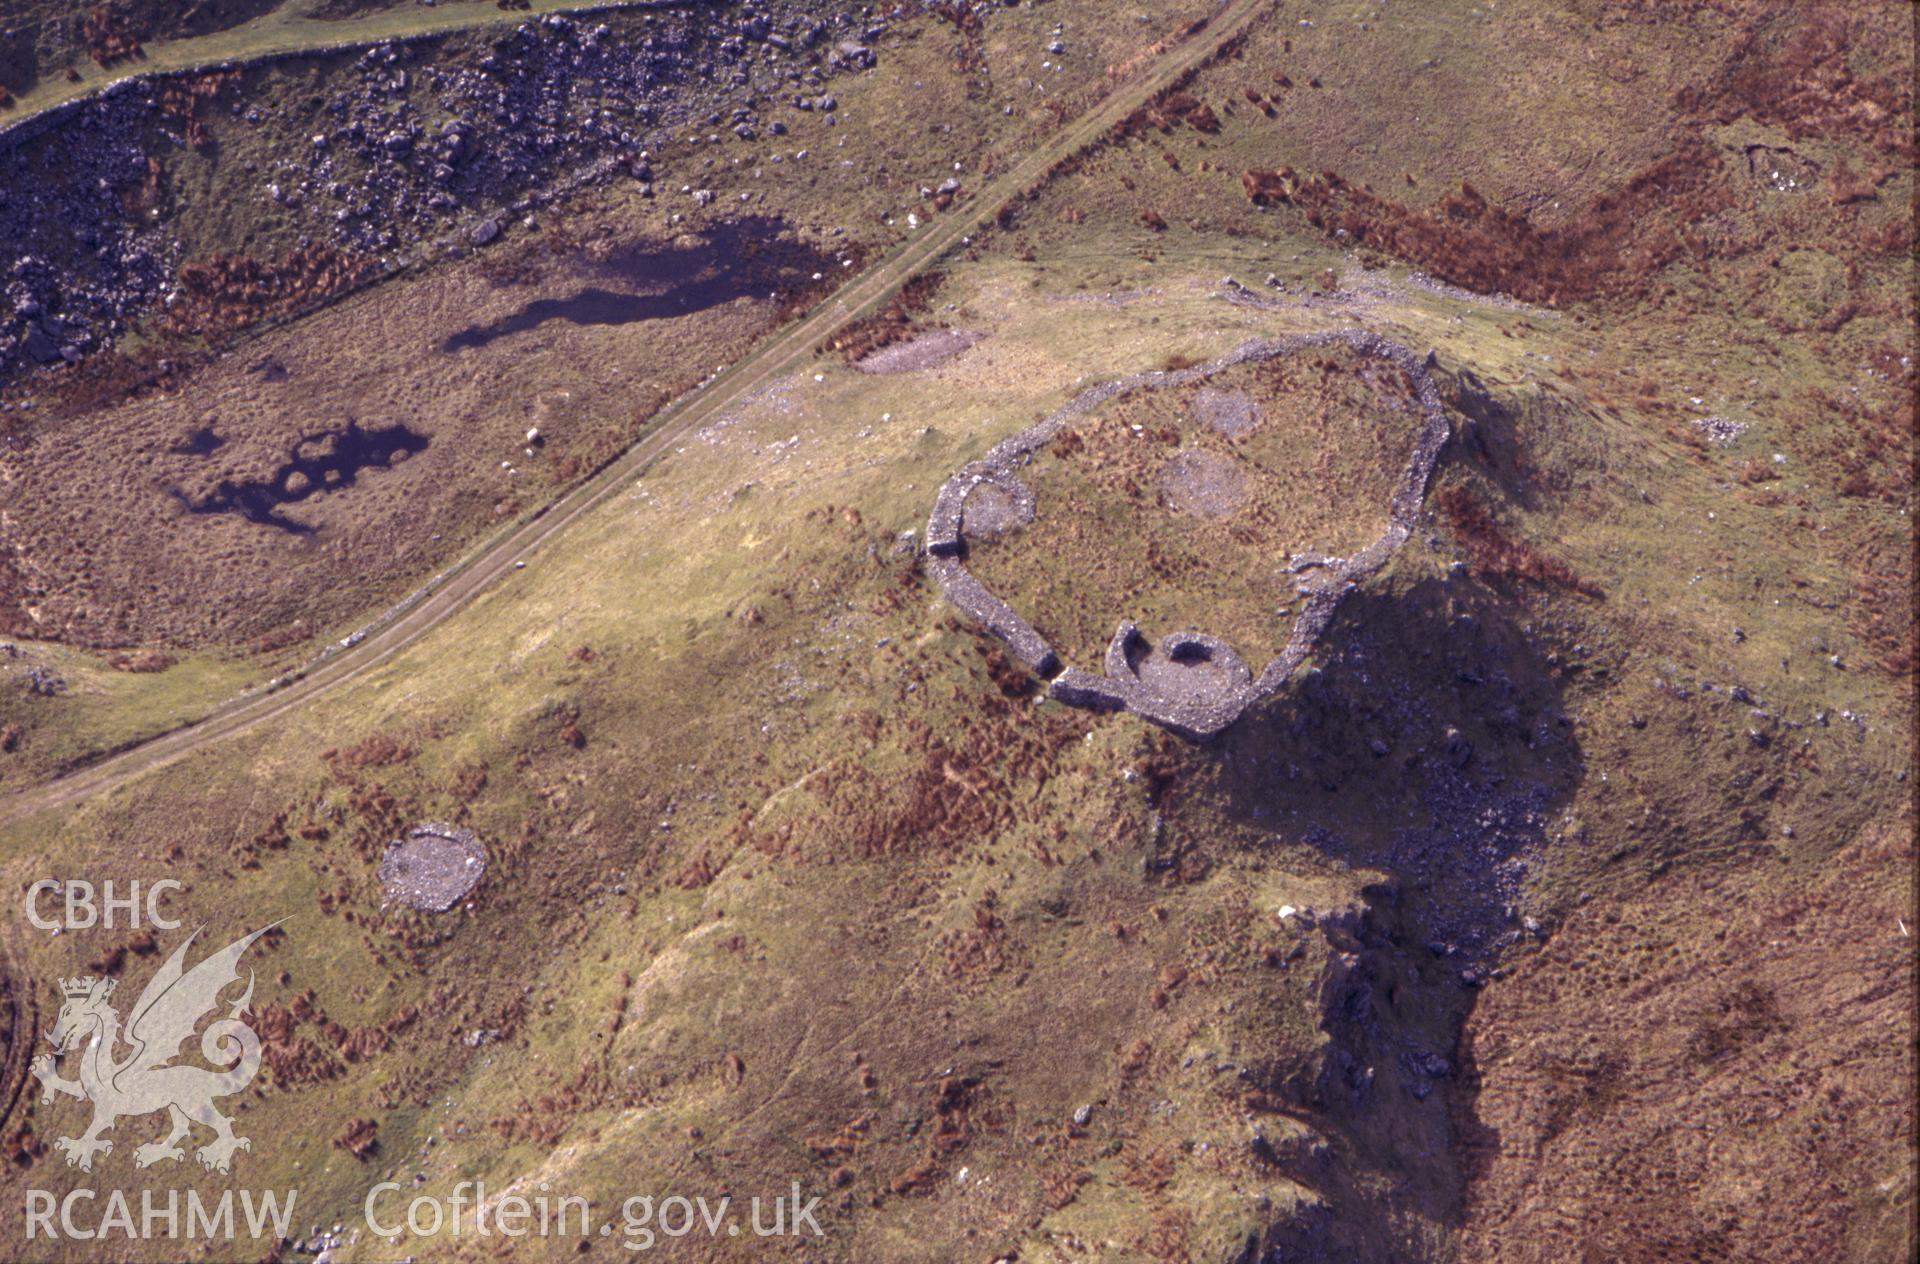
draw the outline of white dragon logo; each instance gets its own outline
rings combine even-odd
[[[227,1173],[235,1150],[250,1150],[249,1139],[234,1135],[232,1121],[215,1110],[212,1100],[239,1092],[255,1077],[262,1057],[259,1038],[240,1018],[252,998],[253,976],[249,970],[246,991],[200,1037],[201,1054],[222,1072],[191,1065],[170,1066],[203,1018],[218,1007],[220,993],[238,980],[237,962],[248,948],[272,926],[251,933],[185,971],[182,963],[198,929],[155,971],[122,1027],[120,1013],[108,1003],[118,980],[89,976],[61,981],[65,1002],[48,1038],[57,1054],[36,1056],[30,1068],[43,1085],[42,1102],[51,1102],[56,1092],[92,1102],[96,1113],[83,1136],[58,1138],[55,1143],[69,1165],[90,1171],[96,1154],[110,1152],[113,1142],[102,1135],[121,1117],[169,1111],[172,1127],[166,1138],[140,1145],[134,1153],[137,1167],[184,1158],[180,1142],[190,1135],[192,1121],[214,1130],[216,1137],[196,1152],[205,1167]],[[80,1049],[78,1080],[63,1079],[55,1068],[56,1057]],[[116,1058],[116,1047],[123,1042],[131,1048],[125,1058]]]

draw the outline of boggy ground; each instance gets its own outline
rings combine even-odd
[[[512,272],[487,259],[354,301],[270,336],[194,375],[191,385],[38,427],[32,441],[7,454],[5,588],[0,631],[99,647],[294,645],[397,596],[484,531],[551,496],[631,442],[657,407],[745,349],[786,314],[781,299],[808,291],[847,256],[776,219],[746,216],[662,241],[623,233],[605,219],[561,227],[519,252]]]
[[[1389,501],[1407,466],[1421,420],[1403,373],[1375,359],[1336,345],[1227,369],[1200,386],[1132,392],[1069,426],[1018,473],[1036,500],[1034,522],[990,534],[980,531],[980,509],[969,500],[969,567],[987,587],[1013,604],[1072,663],[1097,671],[1118,622],[1132,618],[1151,636],[1196,630],[1225,638],[1256,673],[1287,641],[1286,611],[1296,604],[1294,557],[1345,557],[1373,542],[1387,529]]]

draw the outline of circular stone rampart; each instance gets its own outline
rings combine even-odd
[[[950,602],[1002,640],[1029,670],[1050,682],[1049,696],[1063,703],[1100,710],[1127,710],[1194,741],[1219,735],[1251,707],[1279,690],[1309,654],[1344,596],[1385,564],[1412,532],[1433,467],[1451,431],[1426,361],[1398,343],[1371,332],[1338,330],[1251,341],[1213,361],[1177,371],[1152,371],[1110,381],[1087,390],[1035,425],[1003,441],[951,477],[937,493],[926,536],[929,569]],[[1420,418],[1406,466],[1390,497],[1388,526],[1382,534],[1350,557],[1326,559],[1299,587],[1307,602],[1279,653],[1255,676],[1226,642],[1199,632],[1176,633],[1152,645],[1129,619],[1121,621],[1098,674],[1068,665],[1030,622],[973,576],[966,566],[968,499],[985,489],[994,508],[975,517],[996,534],[1007,526],[1006,506],[1017,506],[1017,517],[1030,517],[1035,499],[1017,472],[1069,424],[1124,394],[1201,383],[1234,366],[1335,346],[1388,361],[1402,370],[1413,385]],[[1205,422],[1232,426],[1242,421],[1240,400],[1208,397]]]

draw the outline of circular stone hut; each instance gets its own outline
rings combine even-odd
[[[414,826],[404,839],[390,843],[377,871],[387,900],[428,912],[446,912],[473,891],[485,873],[488,854],[472,831],[437,822]]]

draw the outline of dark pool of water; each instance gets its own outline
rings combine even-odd
[[[223,479],[210,494],[197,500],[174,488],[173,495],[195,514],[237,513],[254,522],[296,533],[310,533],[314,528],[280,514],[282,507],[354,485],[363,469],[388,467],[399,453],[414,454],[426,449],[431,439],[400,424],[366,429],[350,419],[345,429],[302,436],[291,448],[288,460],[268,479],[237,482]]]
[[[586,285],[567,297],[538,299],[489,324],[471,326],[448,337],[441,346],[444,353],[483,346],[497,338],[535,329],[556,319],[577,325],[620,325],[685,315],[748,297],[763,298],[775,290],[809,284],[813,273],[832,275],[839,265],[833,255],[785,235],[785,223],[776,217],[749,217],[717,226],[695,246],[635,246],[592,268],[606,283]]]
[[[193,431],[180,442],[170,449],[174,453],[185,455],[208,456],[225,444],[225,440],[219,437],[211,427],[200,427]]]

